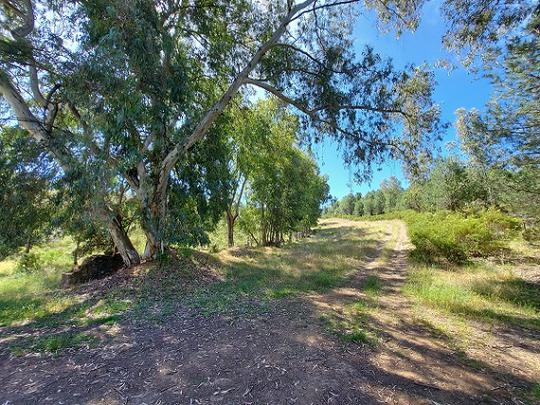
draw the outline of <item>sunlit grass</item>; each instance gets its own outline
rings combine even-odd
[[[202,309],[209,313],[225,311],[234,307],[237,302],[244,298],[262,300],[292,296],[310,292],[322,292],[343,284],[359,267],[368,257],[377,255],[377,246],[382,235],[383,225],[374,223],[366,228],[359,228],[354,223],[347,226],[323,225],[312,237],[277,248],[259,248],[255,249],[226,251],[218,256],[222,263],[224,281],[197,291],[189,300],[189,305]],[[373,288],[380,287],[374,284]]]
[[[0,326],[17,326],[33,321],[37,321],[54,324],[58,322],[59,318],[72,319],[84,318],[84,314],[79,313],[85,309],[80,307],[80,298],[76,297],[60,288],[61,274],[73,268],[73,258],[72,253],[75,248],[75,242],[70,237],[63,237],[50,240],[40,245],[33,246],[30,254],[35,255],[39,264],[39,268],[31,272],[23,272],[18,269],[18,262],[21,256],[16,254],[0,262]],[[145,239],[141,229],[133,229],[130,233],[133,242],[141,252],[144,247]],[[79,258],[80,263],[83,258]]]
[[[228,248],[228,243],[227,228],[226,224],[225,219],[221,219],[218,223],[213,231],[210,232],[208,236],[210,241],[206,249],[214,252],[218,252],[227,248]],[[248,242],[248,236],[239,226],[235,226],[234,231],[234,238],[235,246],[241,247],[245,247]]]
[[[540,299],[537,288],[518,277],[512,271],[499,268],[493,265],[464,266],[449,270],[433,267],[417,267],[411,271],[405,290],[407,294],[418,302],[446,313],[483,321],[498,322],[518,325],[535,329],[540,329]]]
[[[75,298],[69,296],[58,290],[61,273],[72,267],[72,258],[71,253],[74,248],[74,242],[69,238],[59,238],[42,245],[34,246],[30,252],[39,258],[40,268],[30,273],[20,272],[17,267],[18,256],[13,256],[0,262],[0,326],[13,326],[62,312],[77,302]]]

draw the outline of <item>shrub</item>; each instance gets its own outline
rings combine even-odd
[[[519,220],[510,217],[494,209],[490,209],[481,212],[471,213],[459,213],[442,211],[434,213],[416,213],[408,212],[403,215],[403,219],[407,222],[410,237],[415,249],[412,253],[413,258],[426,262],[433,262],[443,259],[452,263],[462,263],[473,257],[485,257],[500,251],[504,246],[504,242],[508,240],[519,227]]]
[[[16,267],[16,272],[19,273],[29,274],[38,271],[41,267],[41,260],[39,256],[33,253],[24,253],[19,260]]]

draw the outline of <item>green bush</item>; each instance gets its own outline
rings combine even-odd
[[[466,262],[472,257],[485,257],[495,254],[503,249],[507,241],[515,236],[521,225],[521,220],[509,216],[495,209],[490,208],[486,210],[473,210],[462,212],[441,211],[433,212],[419,212],[412,210],[400,211],[366,217],[348,216],[343,217],[370,221],[399,219],[406,222],[410,239],[415,248],[411,253],[411,257],[420,262],[431,263],[441,261],[445,261],[456,264]]]
[[[32,253],[24,253],[19,260],[16,267],[16,272],[26,274],[33,273],[37,271],[41,268],[41,261],[40,257],[36,254]]]
[[[452,263],[462,263],[473,257],[486,257],[494,254],[504,248],[505,243],[519,227],[519,220],[508,216],[494,209],[471,213],[461,213],[441,211],[434,213],[423,213],[407,212],[403,214],[403,218],[407,223],[411,241],[415,247],[412,256],[419,261],[434,262],[442,259]]]

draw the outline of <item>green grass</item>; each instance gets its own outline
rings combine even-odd
[[[79,322],[86,317],[85,312],[93,303],[91,302],[83,303],[80,298],[60,288],[61,274],[73,268],[73,260],[72,253],[76,245],[70,237],[51,239],[46,243],[32,247],[31,252],[39,264],[39,268],[30,272],[21,272],[17,266],[23,254],[16,254],[0,262],[0,326],[16,326],[34,322],[38,325],[45,325],[53,327],[66,322]],[[140,229],[135,229],[130,232],[133,243],[140,249],[144,248],[144,235]]]
[[[38,270],[28,273],[20,273],[16,267],[20,256],[16,255],[0,262],[0,326],[13,326],[38,319],[42,319],[53,314],[58,314],[77,303],[77,299],[57,290],[62,272],[66,271],[72,267],[71,253],[75,246],[71,238],[63,238],[53,240],[46,244],[32,247],[31,253],[37,257],[40,265]]]
[[[77,302],[75,298],[57,290],[60,277],[59,268],[52,270],[47,269],[29,274],[18,274],[12,270],[17,264],[3,261],[0,271],[0,326],[13,326],[62,312]]]
[[[61,274],[72,267],[71,253],[74,248],[73,242],[68,238],[53,240],[46,244],[32,248],[31,253],[38,258],[39,268],[29,272],[21,272],[17,265],[20,256],[16,255],[0,262],[0,326],[16,329],[26,325],[36,332],[45,326],[49,332],[46,336],[23,335],[15,340],[10,348],[13,355],[22,355],[29,352],[54,352],[71,347],[78,347],[97,343],[98,339],[80,331],[81,327],[86,329],[103,325],[110,325],[118,322],[123,313],[130,309],[131,302],[124,299],[115,292],[101,299],[74,294],[59,287]]]
[[[371,315],[376,309],[373,304],[363,300],[356,300],[355,302],[345,305],[343,309],[340,313],[327,313],[321,316],[321,320],[328,331],[339,337],[342,341],[361,344],[376,345],[378,342],[377,332],[370,327],[370,319]]]
[[[245,250],[223,252],[219,257],[222,263],[222,274],[224,281],[196,291],[187,301],[188,305],[200,309],[205,313],[225,312],[235,309],[250,310],[242,305],[264,307],[264,301],[311,292],[322,292],[343,284],[367,258],[375,254],[378,241],[382,236],[382,225],[374,223],[369,229],[369,235],[351,227],[337,227],[329,226],[319,229],[313,237],[286,245],[280,248],[260,248]],[[378,288],[377,282],[372,279],[373,288]]]
[[[97,338],[84,333],[78,333],[66,332],[32,339],[23,345],[12,345],[10,349],[12,353],[17,356],[23,355],[29,352],[33,352],[56,353],[61,350],[69,348],[74,348],[93,345],[97,343]]]
[[[448,314],[481,321],[507,323],[540,330],[540,298],[536,287],[519,278],[510,270],[498,267],[492,264],[484,264],[473,266],[463,266],[448,270],[443,268],[418,266],[411,271],[408,282],[405,287],[405,293],[417,302]]]
[[[366,279],[363,286],[363,289],[366,294],[373,297],[377,296],[381,293],[382,287],[382,283],[378,276],[374,275],[369,275]]]
[[[97,317],[120,314],[130,309],[132,305],[132,301],[128,299],[116,299],[112,297],[108,297],[101,300],[90,310],[92,314]]]
[[[531,385],[528,390],[524,393],[523,397],[525,398],[522,398],[528,402],[526,403],[534,404],[538,404],[540,401],[540,382],[536,382]]]

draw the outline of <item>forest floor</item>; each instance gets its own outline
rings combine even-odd
[[[539,266],[524,260],[520,263],[486,264],[459,269],[424,268],[407,263],[409,245],[404,224],[398,221],[357,222],[340,219],[325,219],[313,237],[279,248],[231,249],[212,256],[187,250],[176,260],[155,266],[145,265],[71,291],[49,293],[55,305],[26,320],[17,320],[18,308],[8,307],[0,331],[0,404],[22,403],[191,404],[361,404],[380,403],[417,404],[540,403],[540,343]],[[29,305],[26,300],[15,303],[21,307]]]

